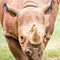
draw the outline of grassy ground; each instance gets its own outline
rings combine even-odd
[[[59,8],[58,14],[55,25],[55,29],[53,34],[44,52],[44,60],[60,60],[60,16],[59,18],[60,13],[60,9]],[[0,60],[15,60],[15,59],[11,53],[6,42],[6,40],[4,36],[3,35],[3,31],[1,25],[0,26]]]

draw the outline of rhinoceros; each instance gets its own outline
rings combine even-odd
[[[43,54],[44,49],[45,49],[48,42],[49,41],[54,29],[54,24],[57,14],[59,2],[59,0],[2,0],[1,4],[0,5],[0,19],[3,29],[4,35],[8,44],[8,45],[10,49],[10,50],[16,59],[17,60],[43,60],[42,56]]]

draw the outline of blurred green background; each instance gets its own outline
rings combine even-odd
[[[60,5],[59,7],[58,16],[57,16],[55,24],[55,28],[51,38],[45,50],[44,49],[44,54],[43,57],[44,55],[44,60],[60,60]],[[5,38],[3,34],[3,30],[1,26],[1,23],[0,26],[0,60],[15,60],[14,56],[12,54],[9,49]]]

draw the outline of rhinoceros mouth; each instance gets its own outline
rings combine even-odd
[[[28,58],[30,58],[31,60],[40,60],[40,56],[42,56],[42,52],[41,49],[38,48],[34,48],[30,50],[30,52],[28,51],[25,53],[28,56]],[[32,52],[30,53],[30,52]]]
[[[36,2],[32,1],[27,1],[23,4],[24,8],[27,7],[37,7],[38,6]]]

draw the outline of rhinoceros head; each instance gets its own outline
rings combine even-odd
[[[14,16],[17,16],[17,20],[18,34],[18,39],[21,46],[23,52],[29,57],[31,57],[31,59],[36,60],[40,60],[40,58],[45,47],[44,41],[44,39],[46,43],[46,36],[48,35],[48,38],[50,38],[50,36],[51,35],[47,34],[46,33],[46,29],[49,25],[50,24],[49,21],[49,14],[44,13],[48,10],[48,9],[50,6],[50,1],[48,4],[41,8],[35,7],[27,7],[20,10],[17,9],[12,7],[7,4],[4,4],[6,8],[6,9],[8,12],[9,13]]]

